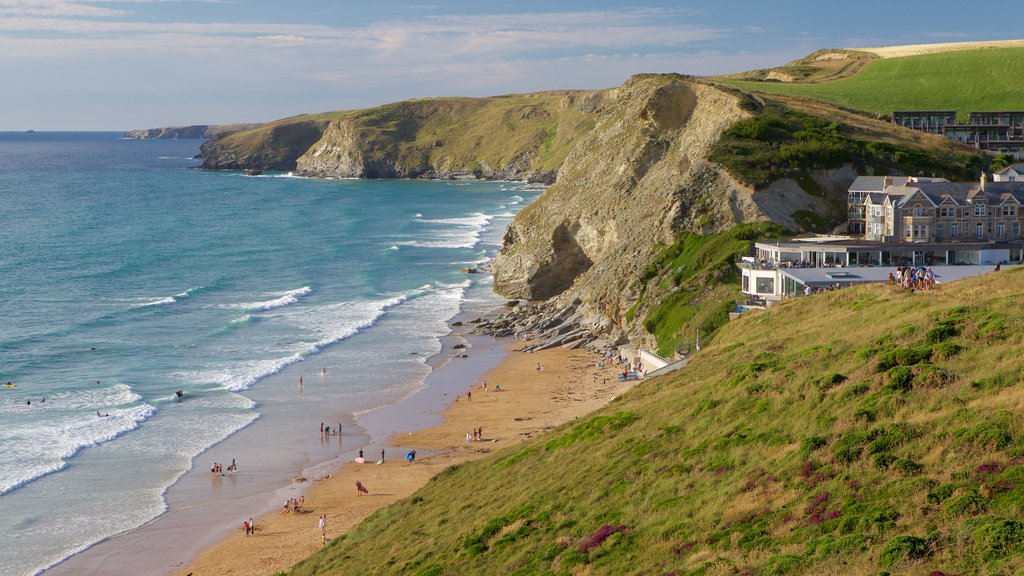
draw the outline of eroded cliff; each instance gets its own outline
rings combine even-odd
[[[784,181],[760,191],[736,181],[722,168],[708,159],[710,149],[734,122],[751,114],[738,107],[736,95],[679,76],[636,76],[618,88],[599,93],[595,128],[581,139],[561,167],[557,183],[517,216],[506,233],[503,249],[494,263],[495,290],[517,300],[551,300],[537,309],[540,316],[569,318],[579,339],[586,342],[599,336],[621,342],[630,330],[626,312],[636,302],[639,278],[655,256],[654,245],[673,243],[680,232],[713,233],[743,222],[774,221],[797,231],[793,213],[799,210],[828,211],[828,200],[809,195],[791,181]],[[821,173],[817,175],[823,182],[832,174]],[[643,337],[643,330],[634,332],[633,337]]]

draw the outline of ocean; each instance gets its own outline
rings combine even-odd
[[[212,500],[271,493],[293,475],[369,441],[355,424],[358,414],[399,402],[422,387],[454,316],[491,310],[502,302],[492,291],[489,274],[468,274],[460,269],[480,266],[499,250],[502,233],[513,215],[542,191],[521,184],[464,181],[310,180],[277,173],[259,176],[195,170],[199,140],[125,140],[117,133],[0,133],[0,319],[0,384],[0,437],[0,575],[34,575],[103,540],[141,527],[170,512]],[[237,457],[239,473],[212,479],[208,471],[214,460],[225,466]],[[325,438],[319,434],[320,422],[344,434]],[[193,487],[174,486],[192,470]]]

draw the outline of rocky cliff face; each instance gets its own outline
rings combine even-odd
[[[291,171],[296,170],[296,159],[300,156],[322,137],[326,122],[312,120],[303,120],[261,126],[251,130],[232,133],[206,141],[200,146],[200,156],[203,161],[202,168],[207,169],[223,169],[236,170],[253,169]]]
[[[626,311],[637,299],[637,281],[654,257],[655,244],[671,244],[680,231],[712,233],[742,222],[771,221],[799,230],[792,216],[796,210],[827,211],[826,200],[809,195],[791,181],[782,181],[760,192],[734,181],[722,168],[707,159],[709,149],[733,122],[750,114],[740,109],[735,96],[708,85],[673,76],[641,76],[632,78],[621,87],[598,94],[595,128],[581,139],[559,170],[558,182],[517,216],[507,231],[501,252],[494,263],[495,290],[509,298],[547,301],[533,310],[519,310],[515,324],[528,335],[564,344],[569,333],[580,343],[599,338],[622,342],[629,330]]]

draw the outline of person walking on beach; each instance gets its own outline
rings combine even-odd
[[[255,525],[254,521],[252,517],[250,517],[249,520],[249,528],[252,535],[256,534],[255,533]]]
[[[368,491],[362,483],[358,480],[356,480],[355,483],[357,490],[357,496],[358,496],[362,494],[368,494]]]
[[[327,534],[326,533],[326,527],[327,523],[325,515],[321,515],[319,519],[319,528],[320,528],[323,535]]]
[[[471,390],[469,391],[467,391],[467,401],[471,401],[472,397],[472,393]]]
[[[383,448],[381,451],[380,459],[378,463],[379,464],[383,464],[385,459],[385,451]]]

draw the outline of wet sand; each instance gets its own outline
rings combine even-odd
[[[370,428],[388,427],[391,434],[385,449],[385,463],[378,465],[381,446],[363,448],[366,463],[347,462],[331,475],[316,479],[304,495],[304,507],[298,512],[284,512],[284,498],[279,507],[255,519],[256,533],[247,537],[239,519],[236,531],[203,552],[192,562],[167,573],[177,575],[270,575],[286,569],[324,545],[318,522],[321,515],[326,515],[326,538],[330,539],[350,529],[375,510],[412,494],[433,476],[453,464],[485,456],[597,409],[635,383],[617,383],[615,368],[597,369],[598,356],[587,351],[559,349],[530,353],[516,352],[522,342],[502,342],[506,349],[500,363],[483,376],[489,387],[485,393],[478,377],[469,382],[456,376],[472,374],[457,358],[434,374],[445,381],[427,389],[420,404],[424,412],[411,421],[396,421],[389,410],[397,410],[402,405],[360,416],[360,424]],[[482,441],[466,442],[466,433],[482,427]],[[417,450],[415,464],[408,463],[403,456],[411,449]],[[436,425],[416,430],[414,425],[434,418]],[[370,493],[360,495],[354,486],[358,479]],[[487,357],[486,350],[472,349],[470,356]]]

